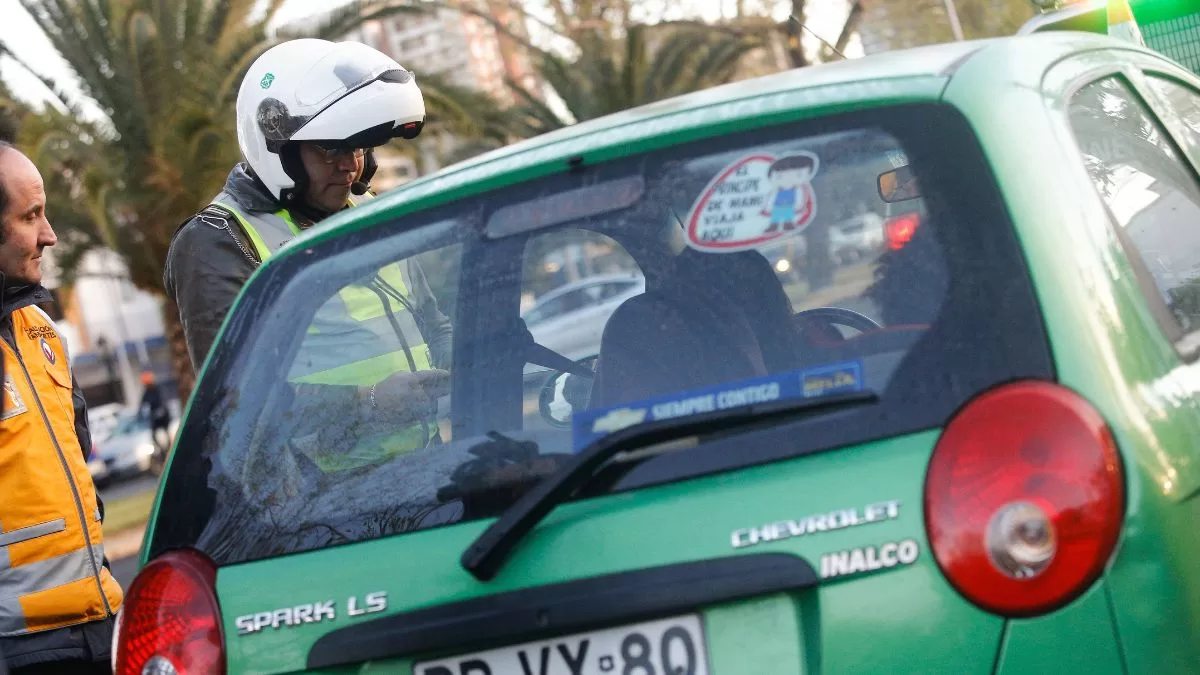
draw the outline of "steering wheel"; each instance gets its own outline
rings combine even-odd
[[[841,342],[844,338],[834,325],[842,325],[866,333],[883,329],[882,325],[863,314],[852,310],[838,307],[821,307],[797,312],[793,318],[798,332],[813,342]]]

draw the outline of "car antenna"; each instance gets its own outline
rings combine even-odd
[[[833,45],[825,40],[820,36],[809,28],[793,14],[789,15],[789,19],[796,22],[799,26],[819,40],[832,51],[844,60],[848,58]]]

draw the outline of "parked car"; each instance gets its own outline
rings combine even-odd
[[[139,419],[135,412],[125,409],[111,414],[112,422],[91,431],[93,444],[88,464],[93,480],[101,484],[150,472],[160,472],[165,458],[158,455],[147,417]],[[168,445],[173,442],[179,423],[179,406],[177,402],[170,402],[167,407],[172,410],[172,421],[168,426],[166,440]],[[107,420],[109,414],[102,417]]]
[[[598,353],[601,333],[610,316],[624,301],[645,291],[645,281],[642,277],[633,275],[606,274],[593,276],[565,284],[536,299],[534,304],[522,317],[537,342],[571,359],[584,358]]]
[[[830,228],[831,251],[835,259],[842,264],[853,264],[881,253],[885,250],[885,220],[875,212],[871,211],[850,219]]]
[[[119,622],[115,672],[390,672],[432,675],[502,673],[1045,673],[1200,673],[1200,365],[1200,78],[1154,52],[1104,37],[1063,32],[902,50],[748,80],[586,122],[507,147],[395,189],[367,209],[345,211],[291,241],[257,270],[225,321],[181,427]],[[311,318],[328,298],[381,267],[426,251],[438,254],[455,288],[450,404],[437,411],[436,442],[346,472],[317,469],[314,453],[354,451],[370,440],[364,423],[399,413],[287,380]],[[527,427],[520,379],[528,359],[547,356],[529,345],[519,311],[525,253],[538,238],[566,228],[593,230],[627,252],[643,273],[646,291],[622,301],[604,325],[597,367],[548,376],[546,388],[571,404],[562,426]],[[796,299],[792,315],[771,262],[751,254],[839,213],[820,204],[831,194],[884,214],[887,251],[836,291],[879,308],[877,318],[821,304],[832,292]],[[1159,275],[1141,257],[1153,250],[1177,276]]]

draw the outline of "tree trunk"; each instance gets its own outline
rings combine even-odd
[[[789,59],[792,68],[800,68],[809,65],[808,60],[803,48],[804,41],[803,36],[805,29],[804,24],[806,20],[805,13],[805,0],[791,0],[791,13],[789,19],[786,23],[786,49]]]
[[[182,325],[180,321],[178,307],[172,299],[166,297],[163,308],[163,320],[167,342],[169,346],[172,366],[176,378],[178,395],[182,407],[185,409],[195,384],[195,373],[192,367]]]
[[[863,9],[863,0],[853,0],[846,20],[834,46],[839,53],[845,50],[853,34],[857,32],[862,17]]]

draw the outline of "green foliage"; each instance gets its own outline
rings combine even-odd
[[[602,30],[579,32],[576,42],[578,53],[571,61],[542,49],[535,53],[537,71],[563,102],[572,119],[565,119],[533,93],[513,81],[508,83],[522,103],[517,110],[517,129],[525,135],[536,135],[582,121],[728,82],[733,79],[744,55],[764,46],[763,38],[688,24],[660,24],[656,26],[631,25],[616,39]]]
[[[874,0],[866,6],[861,22],[861,30],[864,46],[872,45],[874,49],[897,49],[950,41],[954,39],[944,0]],[[952,0],[966,40],[1012,35],[1028,20],[1037,13],[1029,0]]]
[[[12,98],[10,93],[2,80],[0,80],[0,141],[13,143],[16,139],[21,119],[26,113],[25,107]]]

